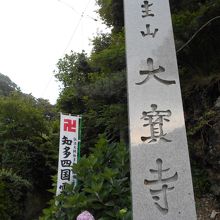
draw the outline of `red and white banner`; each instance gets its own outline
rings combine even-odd
[[[56,195],[59,195],[64,188],[66,183],[71,183],[76,184],[76,177],[74,173],[72,171],[72,165],[77,163],[78,157],[79,136],[79,132],[80,116],[77,116],[65,115],[61,113],[60,118],[60,136],[59,151],[58,172],[57,190]]]

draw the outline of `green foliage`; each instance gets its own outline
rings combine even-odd
[[[216,3],[216,0],[178,0],[180,1],[171,0],[170,2],[172,11],[175,13],[182,10],[187,9],[185,10],[190,10],[192,12],[196,10],[203,5],[209,3],[207,4],[211,4]]]
[[[45,199],[41,199],[41,195],[42,193],[46,199],[48,196],[46,189],[50,188],[52,182],[50,176],[55,172],[57,165],[57,145],[56,140],[52,135],[54,131],[51,126],[54,126],[56,116],[52,106],[45,100],[41,99],[37,100],[30,95],[26,95],[19,92],[12,92],[8,97],[0,97],[0,159],[1,169],[11,170],[13,179],[3,179],[0,185],[3,194],[6,193],[10,201],[5,203],[4,210],[8,213],[13,209],[15,213],[11,212],[12,219],[24,219],[24,214],[28,214],[24,210],[27,204],[31,203],[33,199],[32,194],[37,195],[36,200],[40,199],[44,202],[41,207],[45,205]],[[24,203],[26,199],[26,191],[21,188],[23,183],[27,183],[28,181],[32,186],[31,191],[30,188],[26,203]],[[8,192],[13,192],[13,195],[16,201],[13,204],[12,195]],[[39,212],[39,207],[35,207],[34,211]],[[29,218],[34,217],[31,212]],[[18,199],[16,198],[16,194],[18,194]],[[6,220],[11,218],[5,217]],[[5,171],[3,178],[6,174],[6,173]]]
[[[210,175],[211,172],[216,173],[216,171],[209,165],[212,160],[215,164],[218,156],[216,154],[216,159],[208,159],[209,151],[211,144],[217,137],[210,138],[210,134],[213,133],[213,125],[219,121],[219,111],[215,107],[215,102],[220,95],[219,86],[220,79],[218,74],[209,76],[195,77],[191,78],[191,83],[187,85],[183,84],[184,88],[183,92],[186,122],[189,146],[192,168],[192,173],[194,188],[195,193],[198,197],[206,193],[210,193],[212,178]]]
[[[131,219],[131,215],[130,208],[131,208],[129,179],[129,156],[127,147],[123,143],[117,144],[109,144],[107,140],[103,137],[101,137],[90,155],[88,157],[84,156],[81,159],[78,164],[73,166],[73,171],[77,174],[78,184],[75,188],[71,185],[68,185],[61,195],[56,198],[58,205],[55,205],[54,200],[50,209],[44,210],[44,216],[40,219],[44,220],[55,219],[64,219],[68,220],[76,219],[76,217],[82,210],[87,210],[94,214],[96,220],[127,219]]]
[[[196,195],[197,196],[201,196],[210,192],[210,186],[211,186],[208,175],[207,171],[202,167],[201,166],[198,162],[194,161],[193,160],[191,164],[192,166],[192,173],[193,181],[194,191]]]
[[[60,95],[59,99],[58,100],[58,106],[62,111],[70,113],[75,113],[73,114],[79,113],[83,110],[84,106],[82,100],[83,93],[82,88],[88,81],[89,75],[91,69],[88,63],[88,59],[86,54],[84,52],[80,53],[75,53],[71,52],[70,56],[66,54],[64,58],[59,60],[58,65],[57,63],[58,70],[55,74],[56,78],[63,84],[64,88]]]
[[[19,90],[19,89],[16,84],[11,81],[9,77],[4,75],[0,73],[0,96],[8,96],[12,91]]]
[[[171,2],[172,10],[174,12],[172,16],[173,17],[174,31],[176,42],[177,49],[181,47],[185,43],[196,33],[198,34],[193,38],[191,42],[184,47],[178,54],[178,61],[180,69],[184,68],[185,76],[188,80],[193,76],[197,75],[209,76],[213,74],[218,74],[220,70],[219,64],[220,51],[219,36],[220,19],[213,20],[211,23],[200,30],[203,25],[220,14],[220,0],[209,0],[205,1],[201,0],[188,0],[186,1]],[[190,4],[185,3],[190,1]]]
[[[116,141],[122,140],[127,141],[127,136],[125,135],[127,128],[127,108],[126,83],[125,72],[124,70],[116,71],[117,69],[121,69],[120,65],[114,69],[114,65],[112,65],[112,71],[106,67],[101,67],[102,65],[106,66],[110,59],[114,60],[116,57],[113,59],[107,56],[103,56],[102,52],[105,51],[114,51],[110,45],[109,47],[96,54],[94,51],[89,60],[84,53],[80,54],[71,53],[59,61],[56,76],[63,83],[64,88],[58,101],[58,107],[63,112],[83,115],[83,138],[82,152],[87,153],[89,147],[93,146],[96,142],[99,134],[104,133],[108,136],[109,139]],[[124,44],[124,35],[118,33],[116,38],[119,38],[120,45]],[[87,64],[87,68],[82,71],[81,63],[86,60]],[[95,67],[96,62],[101,64]]]
[[[91,64],[94,68],[98,68],[100,72],[104,72],[106,74],[113,72],[117,72],[122,70],[125,69],[125,40],[124,31],[112,34],[111,33],[111,38],[109,35],[107,39],[106,40],[106,36],[101,38],[95,38],[93,41],[94,49],[92,54],[91,55]],[[101,50],[100,44],[103,43],[106,47]]]
[[[23,219],[25,215],[25,202],[27,197],[27,193],[31,188],[31,184],[26,180],[17,175],[10,170],[1,169],[0,172],[0,198],[1,202],[0,207],[0,215],[2,220],[9,220],[14,219],[19,220],[23,220]]]
[[[216,112],[212,110],[205,112],[203,115],[194,121],[193,126],[188,128],[187,134],[190,136],[192,136],[196,134],[198,133],[196,132],[201,132],[202,129],[206,129],[208,127],[206,126],[211,126],[212,122],[213,122],[213,118],[216,116]]]
[[[211,181],[210,171],[214,168],[207,164],[211,164],[207,155],[208,155],[210,143],[210,132],[217,119],[218,111],[214,108],[215,102],[220,95],[219,85],[220,59],[219,29],[220,19],[216,19],[205,26],[204,25],[220,14],[220,0],[184,0],[176,1],[172,0],[170,1],[172,13],[175,39],[177,50],[189,40],[191,40],[184,48],[177,53],[183,94],[184,107],[187,130],[191,161],[194,187],[196,195],[199,196],[205,193],[209,192]]]
[[[123,0],[96,0],[97,4],[100,6],[99,11],[98,9],[99,14],[107,26],[112,27],[113,27],[113,31],[120,31],[121,29],[124,25],[124,21],[123,4]]]
[[[58,72],[55,72],[55,75],[58,80],[62,82],[64,87],[74,86],[78,86],[86,82],[87,77],[88,79],[88,74],[91,70],[89,65],[88,63],[88,59],[86,54],[84,51],[81,53],[75,53],[71,52],[70,55],[65,54],[64,58],[60,59],[57,65],[58,69]]]
[[[0,98],[0,120],[1,124],[0,131],[1,137],[5,139],[9,139],[14,138],[24,139],[27,137],[31,138],[36,136],[38,137],[42,135],[43,133],[47,134],[48,132],[47,127],[47,123],[44,119],[42,113],[36,107],[35,101],[32,97],[28,97],[23,96],[18,93],[14,93],[8,97],[4,97]]]
[[[93,45],[92,51],[94,52],[92,53],[98,53],[107,48],[111,45],[111,34],[99,33],[100,34],[96,34],[98,35],[96,36],[91,40]]]
[[[44,182],[47,183],[50,177],[48,175],[51,171],[52,165],[55,161],[52,156],[54,155],[55,151],[53,148],[49,135],[50,135],[49,122],[43,112],[42,107],[38,108],[37,103],[33,97],[25,96],[18,93],[15,93],[10,96],[0,98],[0,152],[2,160],[1,165],[5,168],[11,168],[25,178],[39,186]],[[50,171],[46,173],[42,179],[42,173],[45,169]],[[47,177],[47,180],[43,181],[44,177]]]
[[[38,147],[36,142],[34,143],[27,140],[22,140],[18,141],[12,140],[4,143],[1,156],[2,158],[1,166],[4,168],[11,169],[23,178],[31,182],[34,186],[38,187],[38,189],[43,189],[46,187],[50,187],[50,182],[51,168],[47,162],[46,162],[44,154],[42,153]]]

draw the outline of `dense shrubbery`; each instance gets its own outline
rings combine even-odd
[[[1,219],[9,220],[10,219],[30,219],[36,217],[36,213],[39,213],[44,206],[45,208],[45,201],[49,196],[48,190],[52,186],[51,175],[56,172],[57,160],[57,144],[52,138],[55,113],[52,109],[50,104],[45,100],[37,100],[29,95],[25,95],[20,92],[14,90],[5,96],[0,96],[0,147],[1,169],[0,178],[1,194],[5,199],[1,199],[2,211]],[[29,204],[33,204],[34,200],[39,200],[40,206],[30,206],[29,210],[26,210]]]
[[[25,216],[25,203],[27,198],[27,194],[28,192],[31,188],[31,183],[17,175],[10,170],[7,170],[3,169],[1,170],[0,171],[0,198],[1,202],[0,209],[0,215],[2,220],[9,220],[14,219],[19,220],[23,220]]]
[[[75,189],[72,185],[68,185],[61,195],[54,200],[51,201],[52,207],[44,211],[44,217],[41,219],[50,220],[58,219],[56,220],[69,220],[76,219],[76,217],[81,211],[87,210],[91,212],[97,220],[127,219],[131,219],[131,213],[130,208],[131,204],[130,199],[129,172],[129,158],[128,149],[123,143],[117,144],[116,143],[110,144],[108,142],[104,137],[101,137],[95,147],[91,149],[91,153],[88,157],[84,156],[81,159],[78,164],[73,166],[73,170],[77,175],[78,183]]]

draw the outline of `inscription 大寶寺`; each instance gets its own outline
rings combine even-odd
[[[174,80],[166,80],[162,79],[156,75],[156,74],[160,73],[165,72],[165,68],[161,66],[160,66],[156,69],[154,69],[153,59],[152,58],[148,58],[147,60],[147,64],[148,68],[147,70],[143,70],[139,71],[140,75],[147,75],[145,79],[142,81],[134,84],[139,85],[141,85],[147,82],[150,78],[151,77],[153,76],[156,80],[163,84],[168,85],[176,84],[176,81]]]
[[[156,35],[156,33],[160,30],[157,28],[155,28],[154,32],[151,32],[150,28],[150,24],[146,24],[146,32],[142,31],[140,31],[143,37],[148,36],[148,35],[153,37],[153,39]]]
[[[143,19],[145,17],[151,16],[152,17],[155,15],[153,13],[149,13],[151,12],[150,8],[153,4],[154,3],[149,3],[149,1],[145,1],[143,2],[145,3],[140,6],[144,9],[141,11],[145,14],[142,15]]]
[[[172,141],[164,137],[168,134],[165,133],[165,135],[163,129],[164,121],[168,122],[171,121],[167,118],[171,116],[171,114],[172,114],[170,110],[163,111],[159,111],[158,112],[156,103],[151,105],[152,111],[145,112],[147,111],[142,111],[142,115],[141,119],[143,119],[147,121],[147,124],[142,125],[145,127],[149,127],[151,135],[147,137],[143,136],[141,138],[142,141],[144,142],[148,140],[148,143],[151,143],[156,142],[160,140],[166,142],[170,142]]]
[[[168,183],[170,183],[174,182],[178,180],[178,174],[177,172],[172,176],[168,178],[163,178],[163,173],[168,172],[170,169],[171,168],[165,169],[164,170],[162,166],[163,162],[160,158],[156,160],[157,168],[156,170],[152,169],[148,170],[153,174],[157,174],[157,179],[155,180],[149,180],[145,179],[144,182],[145,185],[150,186],[161,184],[162,184],[161,188],[159,189],[154,189],[150,188],[150,194],[152,195],[152,199],[156,202],[153,204],[155,204],[159,211],[163,214],[167,214],[169,210],[167,195],[167,192],[174,190],[174,186],[170,187],[169,188]],[[164,201],[159,203],[160,200],[162,200]],[[161,198],[160,194],[162,194],[162,199]]]

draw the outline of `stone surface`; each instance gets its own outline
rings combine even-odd
[[[191,175],[182,104],[177,65],[174,44],[171,18],[168,0],[156,0],[152,1],[134,0],[124,0],[125,12],[126,34],[127,63],[129,103],[129,121],[130,125],[131,165],[132,196],[133,210],[133,220],[190,220],[195,220],[196,216]]]

